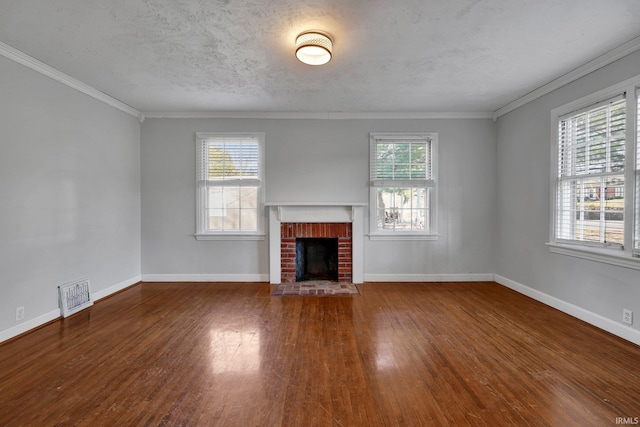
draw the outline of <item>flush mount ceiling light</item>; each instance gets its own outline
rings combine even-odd
[[[300,34],[296,39],[296,55],[297,59],[306,64],[311,65],[323,65],[330,61],[332,57],[332,40],[327,34],[317,31],[308,31]]]

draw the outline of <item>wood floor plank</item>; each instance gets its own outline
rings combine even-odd
[[[87,310],[0,345],[0,425],[154,426],[159,425],[202,426],[589,426],[616,425],[616,417],[640,417],[640,347],[584,323],[490,281],[486,283],[369,283],[359,286],[361,297],[271,297],[269,284],[241,283],[142,283],[98,303]]]

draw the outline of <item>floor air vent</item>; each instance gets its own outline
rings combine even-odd
[[[90,292],[89,280],[85,279],[59,286],[61,314],[63,318],[73,314],[88,307],[93,305],[93,301],[91,291]]]

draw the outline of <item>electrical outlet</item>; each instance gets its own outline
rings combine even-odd
[[[21,306],[16,308],[16,321],[19,321],[24,319],[25,314],[25,310],[24,306]]]
[[[633,311],[627,309],[623,309],[623,322],[629,325],[632,325],[633,321]]]

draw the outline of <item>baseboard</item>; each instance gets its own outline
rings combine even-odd
[[[56,309],[49,312],[8,329],[0,332],[0,343],[15,337],[45,324],[60,317],[60,309]]]
[[[504,277],[499,275],[495,275],[495,281],[500,284],[513,290],[561,311],[617,336],[634,343],[640,346],[640,331],[616,322],[612,320],[562,300]]]
[[[269,282],[270,278],[269,274],[142,274],[142,281],[147,282]],[[408,274],[369,274],[364,276],[364,281],[369,282],[453,282],[476,281],[494,281],[494,274],[428,274],[424,275]]]
[[[107,297],[139,282],[142,280],[142,277],[139,275],[121,282],[103,290],[99,291],[93,293],[93,298],[95,302],[99,300]]]
[[[527,296],[615,335],[634,343],[640,346],[640,331],[599,315],[567,302],[499,275],[489,274],[428,274],[424,275],[406,274],[366,274],[364,282],[437,282],[494,281],[517,292]],[[230,274],[144,274],[129,279],[102,290],[94,293],[94,300],[99,300],[120,291],[141,281],[152,282],[269,282],[269,274],[240,275]],[[0,332],[0,343],[41,326],[60,317],[60,309],[56,309],[35,318]]]
[[[0,343],[37,328],[47,323],[57,319],[61,317],[60,309],[56,307],[56,309],[8,329],[0,332]],[[99,300],[137,283],[141,281],[141,276],[136,276],[112,286],[106,289],[93,293],[94,300]]]
[[[365,282],[469,282],[494,281],[494,274],[365,274],[364,279]]]
[[[269,274],[142,274],[142,281],[147,282],[269,282]]]

